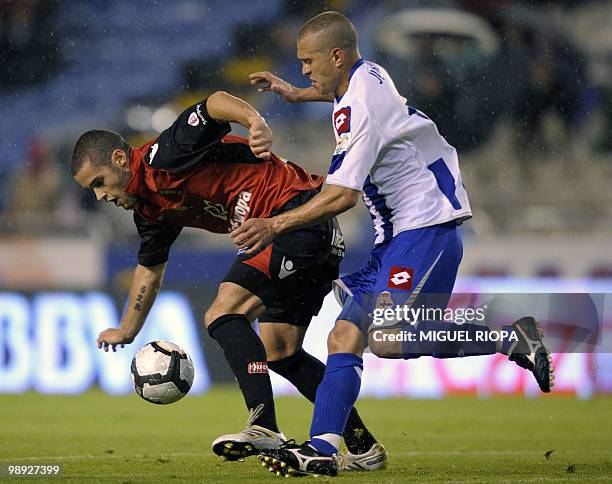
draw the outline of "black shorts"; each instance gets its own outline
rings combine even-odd
[[[253,255],[239,255],[225,276],[222,282],[231,282],[241,286],[260,298],[266,307],[265,312],[258,318],[260,322],[283,322],[306,327],[313,316],[317,315],[325,297],[332,290],[332,282],[339,277],[339,266],[344,254],[344,241],[338,224],[335,218],[321,224],[287,233],[276,238],[270,245]],[[299,194],[290,200],[280,209],[272,212],[271,216],[290,210],[305,203],[318,192],[308,191]]]

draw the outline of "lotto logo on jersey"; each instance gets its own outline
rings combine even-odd
[[[388,287],[392,289],[397,289],[409,291],[412,290],[413,279],[414,269],[400,266],[392,266],[389,275],[388,283]]]
[[[334,126],[338,135],[349,132],[350,130],[350,123],[351,107],[342,108],[334,113]]]

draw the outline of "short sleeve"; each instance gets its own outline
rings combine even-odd
[[[135,211],[134,213],[134,222],[141,239],[138,255],[138,263],[143,266],[148,267],[152,267],[167,262],[169,256],[170,248],[182,230],[182,226],[155,224],[147,221]]]
[[[206,107],[207,98],[201,102],[193,105],[183,111],[169,128],[163,131],[149,150],[148,159],[152,168],[178,171],[188,169],[201,160],[201,155],[214,146],[218,144],[221,139],[231,131],[231,125],[227,122],[219,122],[210,117]]]
[[[367,108],[363,103],[356,101],[335,111],[333,117],[333,123],[337,136],[337,144],[332,159],[326,182],[328,184],[338,185],[357,190],[362,190],[367,177],[378,156],[383,145],[383,139]]]

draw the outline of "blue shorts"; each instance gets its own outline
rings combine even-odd
[[[372,318],[372,312],[375,307],[396,305],[419,304],[445,308],[450,298],[463,252],[463,248],[459,226],[454,221],[449,223],[401,232],[389,241],[373,247],[368,261],[360,270],[343,276],[336,283],[344,293],[342,310],[337,319],[351,321],[365,331],[369,328]],[[425,303],[421,302],[429,295],[433,296]]]

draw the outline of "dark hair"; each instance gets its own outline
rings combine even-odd
[[[298,40],[308,35],[322,32],[324,35],[325,48],[340,48],[348,51],[357,52],[358,48],[358,40],[357,31],[349,19],[340,13],[335,11],[327,11],[313,17],[302,26],[298,34]]]
[[[71,172],[74,177],[80,171],[86,161],[90,162],[95,166],[102,166],[110,163],[113,150],[120,149],[124,151],[129,155],[131,146],[122,136],[117,133],[106,130],[90,130],[81,135],[75,145],[72,156],[71,163]]]

